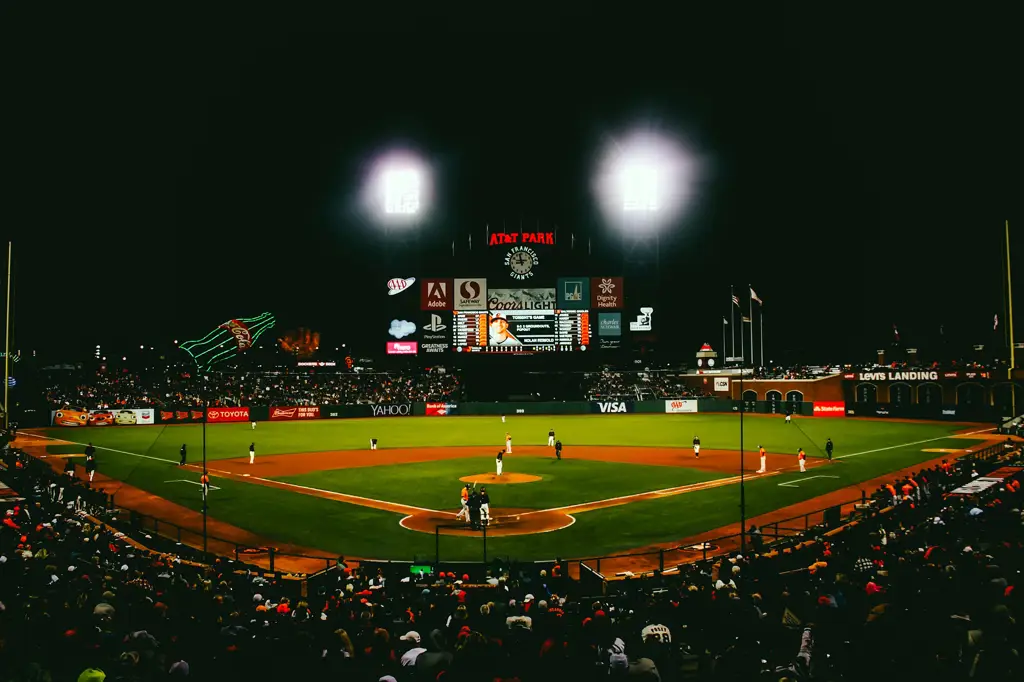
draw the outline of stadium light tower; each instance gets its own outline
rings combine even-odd
[[[698,169],[697,161],[680,141],[664,134],[641,130],[609,141],[601,155],[594,182],[594,189],[606,223],[621,232],[623,240],[623,254],[627,264],[643,268],[658,265],[659,235],[681,217],[689,206]]]
[[[419,154],[404,150],[394,150],[380,153],[372,162],[362,196],[363,207],[371,221],[383,227],[389,233],[399,229],[411,231],[422,223],[430,208],[432,186],[430,169],[427,163]]]

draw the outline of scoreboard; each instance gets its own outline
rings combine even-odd
[[[452,345],[456,352],[507,354],[530,354],[546,352],[586,351],[591,343],[590,315],[586,310],[532,309],[527,310],[455,311],[453,317]]]

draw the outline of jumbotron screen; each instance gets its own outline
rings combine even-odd
[[[488,295],[488,311],[454,311],[452,347],[458,352],[506,354],[530,354],[534,353],[584,351],[591,345],[589,310],[560,310],[555,308],[554,289],[523,289],[519,290],[489,290]]]

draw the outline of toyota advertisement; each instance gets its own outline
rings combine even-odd
[[[813,402],[813,415],[816,417],[844,417],[846,414],[845,402]]]
[[[291,407],[271,407],[269,411],[269,420],[274,421],[302,420],[307,419],[316,419],[320,418],[320,406],[293,406]]]
[[[427,402],[425,405],[425,416],[450,416],[458,413],[458,405],[453,403],[431,402]]]
[[[209,423],[246,422],[250,420],[250,413],[248,407],[212,407],[207,409],[207,419]]]

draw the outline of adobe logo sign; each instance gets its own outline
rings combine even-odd
[[[392,355],[414,355],[418,354],[418,342],[398,342],[387,342],[387,354]]]
[[[813,414],[817,417],[840,417],[845,416],[846,412],[845,407],[845,402],[814,402],[813,407]]]
[[[451,300],[453,289],[454,280],[445,280],[429,279],[423,281],[421,289],[421,310],[452,310]]]

